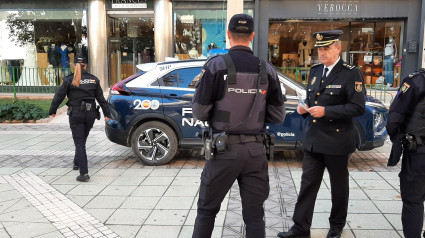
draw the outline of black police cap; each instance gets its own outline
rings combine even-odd
[[[316,44],[313,46],[316,47],[321,47],[330,45],[334,43],[339,40],[344,31],[340,30],[328,30],[330,31],[325,31],[317,32],[313,34],[313,37],[316,38]]]
[[[237,33],[247,33],[249,34],[253,32],[254,28],[254,21],[252,17],[246,14],[237,14],[233,16],[232,17],[229,22],[228,29],[229,31]]]
[[[76,55],[74,59],[74,64],[80,63],[83,64],[88,64],[88,61],[86,57],[82,56],[78,56]]]

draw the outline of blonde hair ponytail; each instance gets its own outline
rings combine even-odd
[[[77,86],[75,87],[79,87],[81,79],[81,65],[80,63],[76,63],[75,66],[75,70],[73,78],[72,85]]]

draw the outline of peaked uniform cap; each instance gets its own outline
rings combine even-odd
[[[316,45],[315,43],[314,47],[322,47],[330,45],[340,40],[341,35],[342,37],[343,31],[341,30],[330,30],[328,31],[317,32],[312,35],[316,40]]]

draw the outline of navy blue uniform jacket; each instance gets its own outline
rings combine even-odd
[[[73,86],[72,83],[74,74],[69,75],[63,79],[63,82],[57,90],[54,97],[49,111],[49,115],[56,114],[57,109],[64,99],[68,96],[68,106],[75,106],[77,107],[81,105],[81,101],[85,100],[94,101],[95,98],[102,109],[103,113],[105,117],[110,117],[110,111],[106,100],[103,95],[103,91],[99,83],[99,79],[86,71],[82,68],[81,75],[81,79],[79,87]]]
[[[310,107],[317,106],[323,106],[325,109],[325,116],[320,118],[314,118],[309,114],[305,117],[308,121],[303,133],[303,137],[302,141],[304,149],[311,152],[333,155],[342,155],[354,153],[356,145],[356,136],[353,118],[362,115],[365,111],[365,90],[363,77],[359,69],[353,66],[345,64],[341,59],[331,71],[324,82],[320,84],[323,72],[324,65],[322,64],[312,67],[310,72],[305,103]]]

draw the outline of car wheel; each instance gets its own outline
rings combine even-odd
[[[177,151],[178,144],[177,137],[173,130],[167,125],[163,123],[155,121],[144,123],[137,128],[133,134],[131,139],[131,143],[132,149],[138,159],[147,165],[154,166],[159,165],[163,165],[167,163],[173,159]]]

